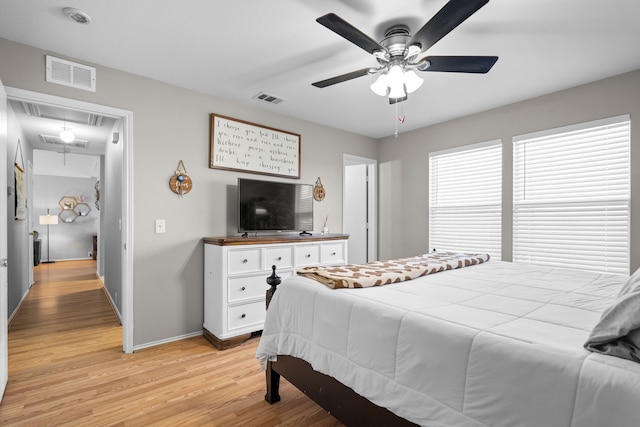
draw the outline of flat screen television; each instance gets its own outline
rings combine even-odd
[[[309,184],[289,183],[261,180],[238,178],[238,232],[244,233],[269,231],[274,232],[308,232],[313,230],[313,186]]]

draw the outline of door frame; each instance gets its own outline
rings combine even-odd
[[[31,91],[10,87],[5,87],[8,99],[44,104],[52,106],[77,110],[98,114],[123,120],[123,135],[121,135],[123,147],[122,187],[121,191],[122,203],[121,221],[122,244],[121,258],[122,264],[121,278],[122,286],[122,313],[123,339],[123,351],[128,354],[133,352],[134,311],[133,306],[133,160],[133,112],[128,110]]]
[[[368,262],[375,261],[378,259],[378,212],[377,208],[378,204],[377,198],[378,178],[377,172],[378,168],[378,164],[377,160],[359,156],[343,153],[343,224],[346,224],[345,220],[347,201],[345,197],[347,183],[345,178],[347,166],[358,165],[366,165],[368,174],[368,193],[367,197],[368,203],[368,227],[367,231],[368,239]]]

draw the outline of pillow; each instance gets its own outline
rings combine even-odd
[[[587,341],[584,346],[587,350],[640,362],[640,269],[638,269],[629,279],[621,289],[614,303],[604,311],[600,320],[594,327]]]

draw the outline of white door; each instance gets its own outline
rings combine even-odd
[[[7,236],[7,198],[4,193],[0,199],[0,400],[2,399],[8,380],[8,291],[7,264],[6,266],[8,241]],[[0,82],[0,189],[4,192],[7,188],[7,96],[1,81]]]
[[[344,207],[345,211],[344,218],[344,233],[349,234],[348,255],[349,263],[354,264],[366,263],[368,259],[368,235],[367,230],[368,226],[367,179],[367,167],[363,164],[357,165],[347,165],[344,172],[345,186],[345,192],[344,197],[349,205]]]
[[[377,260],[377,186],[377,164],[376,160],[345,154],[343,162],[343,177],[344,181],[343,198],[343,233],[349,234],[348,261],[353,264],[364,263]]]

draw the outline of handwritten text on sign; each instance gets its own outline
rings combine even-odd
[[[300,135],[258,125],[222,116],[211,114],[211,128],[210,167],[296,178],[300,178]]]

